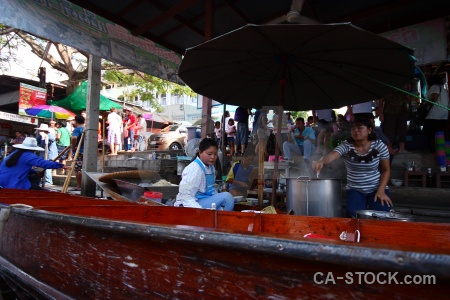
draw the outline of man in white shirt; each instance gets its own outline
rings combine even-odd
[[[116,108],[112,108],[111,107],[109,115],[108,113],[107,124],[109,125],[108,130],[108,141],[110,145],[111,152],[110,155],[117,155],[117,152],[119,148],[120,140],[121,142],[122,124],[123,124],[122,119],[117,113]]]

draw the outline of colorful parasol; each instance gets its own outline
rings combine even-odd
[[[75,114],[63,108],[58,106],[46,105],[38,105],[25,110],[25,113],[28,115],[42,118],[57,119],[67,119],[75,116]]]

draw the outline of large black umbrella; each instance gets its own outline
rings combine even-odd
[[[179,69],[180,78],[197,93],[227,104],[233,104],[250,108],[279,105],[285,109],[298,111],[302,110],[335,108],[379,98],[413,79],[414,71],[413,50],[396,43],[346,23],[344,24],[312,25],[248,25],[229,33],[187,50]],[[263,159],[262,155],[263,149],[259,149],[259,172],[258,195],[260,206],[262,203]],[[278,146],[276,152],[274,171],[274,183],[278,177]],[[281,128],[281,113],[279,113],[278,128]],[[280,143],[280,129],[276,141]],[[275,197],[275,184],[273,185],[273,200]]]
[[[283,25],[248,25],[187,50],[179,69],[179,75],[185,83],[198,93],[223,103],[254,107],[281,105],[288,110],[301,110],[335,108],[380,98],[393,90],[392,86],[399,87],[413,79],[414,65],[413,50],[394,42],[346,23],[344,24],[312,25],[287,24]]]

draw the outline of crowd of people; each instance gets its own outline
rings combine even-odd
[[[53,186],[53,170],[62,168],[68,160],[74,159],[75,152],[78,147],[79,151],[75,164],[74,171],[76,178],[77,186],[69,190],[76,191],[81,191],[81,184],[84,144],[81,140],[87,116],[84,110],[71,121],[61,120],[51,120],[47,123],[42,123],[35,130],[33,134],[20,131],[15,131],[15,137],[10,142],[9,155],[4,158],[0,167],[0,174],[8,174],[18,166],[22,168],[28,166],[21,172],[15,172],[18,176],[13,176],[9,183],[2,182],[0,186],[14,188],[39,189],[45,186]],[[127,151],[143,151],[147,148],[145,138],[147,127],[146,121],[140,114],[136,117],[130,109],[126,108],[122,117],[115,108],[111,108],[106,122],[108,135],[104,143],[110,147],[110,155],[117,155],[117,151],[121,149]],[[99,121],[98,132],[98,141],[103,143],[102,132],[102,123]],[[35,172],[37,167],[46,169],[41,173]],[[13,158],[14,164],[6,162]],[[30,161],[37,164],[29,165]],[[23,154],[27,149],[28,153]]]
[[[408,92],[396,91],[381,99],[348,106],[345,114],[336,115],[333,109],[313,110],[307,121],[302,117],[292,118],[292,113],[279,108],[272,108],[273,113],[270,121],[268,108],[257,109],[253,114],[250,108],[238,106],[233,117],[227,111],[220,121],[214,123],[214,138],[206,138],[201,141],[197,155],[183,171],[175,206],[185,207],[233,209],[235,196],[245,196],[257,176],[257,168],[253,165],[260,149],[264,149],[264,159],[273,154],[273,147],[279,146],[279,154],[287,161],[295,164],[294,156],[301,156],[309,171],[319,174],[326,165],[342,157],[347,171],[346,200],[347,215],[355,218],[357,210],[368,209],[389,211],[393,204],[387,187],[390,176],[390,165],[393,155],[406,153],[407,109],[415,99]],[[0,186],[27,189],[39,189],[40,184],[36,177],[35,167],[44,168],[45,183],[52,184],[51,169],[64,168],[64,162],[78,149],[79,154],[74,168],[78,186],[73,190],[80,190],[84,147],[82,137],[86,117],[85,113],[75,117],[72,131],[65,121],[42,123],[36,130],[34,138],[17,131],[11,143],[14,150],[0,165]],[[117,150],[134,151],[145,150],[146,121],[141,115],[135,116],[129,108],[123,109],[126,115],[122,116],[112,107],[106,121],[108,134],[107,139],[112,155],[117,155]],[[431,152],[436,131],[444,130],[448,120],[448,92],[444,86],[441,78],[431,77],[428,95],[429,102],[438,104],[429,106],[424,126]],[[217,191],[215,166],[221,144],[228,147],[230,156],[240,156],[232,166],[225,180],[228,184],[227,192]],[[69,146],[73,153],[60,156],[58,162],[52,161]],[[250,116],[254,116],[252,132],[249,131]],[[378,116],[381,126],[375,126],[375,120]],[[406,85],[403,90],[409,91],[412,86]],[[275,136],[280,139],[273,144]]]

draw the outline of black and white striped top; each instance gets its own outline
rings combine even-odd
[[[379,166],[381,160],[389,160],[389,153],[385,144],[380,140],[371,141],[371,145],[368,152],[361,156],[355,149],[353,145],[345,141],[335,148],[334,150],[342,156],[347,170],[347,184],[346,189],[350,189],[365,193],[370,193],[375,191],[378,189],[380,181],[380,175]]]

